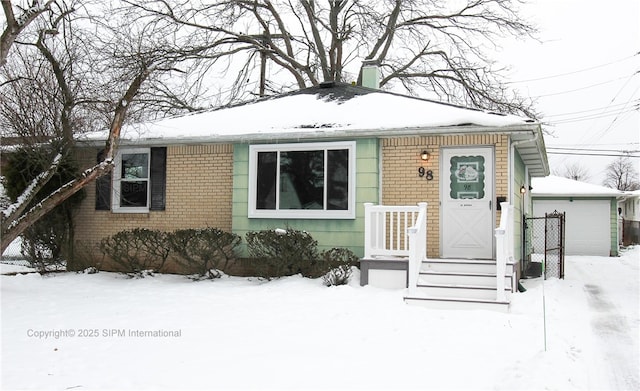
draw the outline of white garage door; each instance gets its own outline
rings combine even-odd
[[[610,208],[610,200],[576,200],[572,202],[567,200],[542,200],[538,199],[533,201],[533,215],[538,218],[546,213],[557,211],[566,213],[565,238],[565,255],[588,255],[609,256],[611,247]]]

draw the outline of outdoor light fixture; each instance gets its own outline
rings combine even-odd
[[[420,155],[422,161],[426,161],[430,159],[429,158],[430,154],[426,151],[428,150],[423,150]]]
[[[527,191],[527,190],[524,184],[523,184],[520,189],[520,193],[524,195]]]

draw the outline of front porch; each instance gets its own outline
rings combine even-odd
[[[416,206],[388,206],[365,204],[365,254],[361,261],[361,285],[371,285],[384,288],[407,288],[406,302],[435,308],[488,308],[508,311],[511,294],[516,291],[518,283],[516,274],[517,266],[513,256],[513,207],[506,202],[501,204],[502,210],[500,227],[495,229],[496,251],[496,259],[490,260],[468,259],[427,259],[427,228],[426,219],[427,203],[420,203]]]

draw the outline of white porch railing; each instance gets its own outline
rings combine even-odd
[[[512,261],[514,256],[514,217],[513,215],[514,207],[507,202],[501,202],[501,211],[500,226],[495,229],[496,245],[496,301],[506,301],[505,286],[505,277],[506,265],[508,261]]]
[[[427,202],[418,203],[419,212],[414,225],[406,230],[409,240],[409,249],[410,251],[408,265],[408,285],[410,294],[416,295],[418,279],[422,263],[426,259],[427,249]]]
[[[407,239],[407,228],[414,226],[420,210],[420,206],[393,206],[375,205],[371,203],[365,203],[365,225],[364,258],[369,259],[380,257],[409,257],[409,242]]]
[[[427,202],[422,202],[414,206],[387,206],[364,203],[365,213],[365,234],[364,247],[365,259],[371,259],[379,257],[399,257],[408,258],[408,274],[410,291],[416,289],[418,275],[421,263],[426,257],[427,246],[426,241],[427,229],[426,224],[427,218],[426,214]]]

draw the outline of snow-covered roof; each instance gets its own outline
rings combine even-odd
[[[578,181],[558,176],[546,176],[548,177],[533,178],[531,183],[532,189],[531,193],[533,197],[560,197],[564,196],[573,197],[623,197],[624,193],[618,190],[606,187]]]
[[[627,195],[633,197],[640,197],[640,190],[634,190],[636,191],[631,191],[627,192]]]
[[[531,162],[524,158],[525,162],[538,165],[537,175],[546,175],[549,171],[539,123],[528,118],[474,109],[342,83],[329,83],[323,85],[229,107],[124,127],[121,136],[121,144],[223,143],[228,142],[271,142],[289,140],[367,137],[387,137],[409,135],[463,134],[468,133],[509,132],[515,135],[513,141],[530,140],[538,133],[538,140],[523,142],[521,156],[525,153],[524,149],[533,147]],[[86,141],[106,140],[106,131],[83,135]]]

